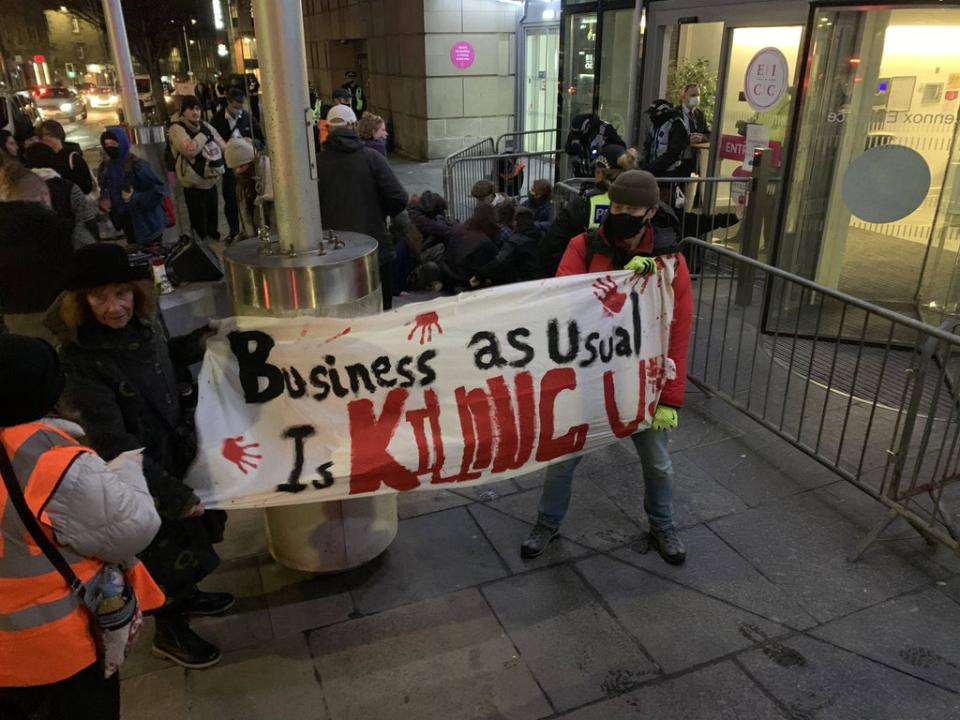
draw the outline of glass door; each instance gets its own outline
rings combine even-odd
[[[631,52],[634,30],[633,26],[634,8],[604,11],[602,19],[601,62],[599,70],[599,108],[598,113],[601,119],[611,124],[621,137],[626,137],[629,108],[629,93],[631,69],[640,59],[631,57]]]
[[[572,118],[580,114],[592,112],[593,108],[597,29],[598,16],[596,12],[572,14],[566,17],[563,61],[564,73],[563,87],[564,91],[560,130],[564,137],[571,125]]]
[[[536,131],[555,130],[559,56],[559,27],[550,28],[534,28],[527,31],[526,40],[526,77],[523,127],[525,131]],[[550,150],[556,147],[556,138],[554,133],[540,133],[526,137],[524,146],[526,150],[535,152]]]
[[[947,308],[956,308],[958,289],[955,271],[959,239],[957,120],[960,103],[960,9],[942,7],[874,8],[821,8],[814,21],[797,142],[778,264],[820,283],[901,312],[935,320]]]

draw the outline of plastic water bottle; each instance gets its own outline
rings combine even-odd
[[[96,609],[97,615],[106,615],[122,608],[126,602],[123,596],[126,583],[122,571],[115,565],[105,565],[101,572],[101,583],[100,587],[102,599]]]

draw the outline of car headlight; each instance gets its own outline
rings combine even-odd
[[[64,103],[59,106],[60,111],[66,113],[70,113],[73,109],[73,103]]]

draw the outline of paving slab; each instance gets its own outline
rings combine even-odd
[[[515,483],[513,479],[498,481],[476,486],[456,488],[453,492],[464,498],[474,501],[481,502],[486,502],[518,492],[521,488]]]
[[[121,683],[121,720],[188,720],[188,706],[185,671],[179,667],[169,667],[166,669],[125,679]]]
[[[524,661],[558,710],[569,709],[600,698],[628,691],[656,675],[658,671],[635,642],[623,630],[619,624],[601,605],[576,573],[567,566],[514,577],[485,586],[482,590],[500,621],[519,650]]]
[[[300,720],[332,720],[332,715],[327,711],[323,691],[315,675],[305,637],[300,634],[225,655],[220,664],[207,670],[189,671],[187,681],[191,699],[191,718],[222,718],[226,720],[276,720],[280,718],[296,718]]]
[[[671,431],[670,448],[673,453],[694,447],[698,447],[743,434],[741,430],[731,424],[700,412],[697,408],[692,406],[681,409],[679,417],[679,424],[675,431]]]
[[[766,577],[787,593],[818,621],[824,622],[867,607],[929,583],[932,576],[914,564],[916,557],[898,554],[898,549],[888,544],[875,544],[858,562],[849,562],[848,556],[863,534],[836,510],[837,499],[828,493],[831,487],[795,496],[712,522],[709,526]]]
[[[687,548],[687,561],[681,566],[668,565],[644,540],[615,552],[615,556],[629,563],[747,610],[776,623],[799,629],[811,628],[817,622],[789,594],[766,578],[707,527],[700,525],[679,532]]]
[[[402,493],[398,495],[398,515],[401,520],[468,504],[473,501],[471,499],[447,490],[431,490]]]
[[[674,522],[679,527],[686,527],[741,511],[747,506],[732,492],[715,481],[711,472],[701,467],[692,460],[702,451],[702,447],[684,451],[671,453],[674,474],[673,487]],[[586,482],[594,485],[599,493],[607,497],[629,518],[646,530],[648,522],[643,506],[644,489],[642,467],[637,463],[630,465],[611,465],[589,476]]]
[[[595,704],[561,716],[565,720],[686,720],[780,720],[787,718],[772,701],[732,662],[726,661],[667,681],[655,683],[619,697]]]
[[[814,635],[853,652],[876,660],[960,693],[960,648],[956,640],[956,628],[960,627],[960,606],[934,586],[921,593],[899,597],[846,617],[813,631]]]
[[[122,680],[144,674],[153,673],[161,670],[173,668],[174,664],[170,662],[153,656],[151,651],[155,628],[155,620],[151,617],[145,617],[140,637],[133,647],[120,669],[120,676]]]
[[[755,507],[775,499],[792,495],[836,482],[839,477],[814,461],[806,458],[805,471],[798,471],[794,468],[782,468],[782,456],[787,444],[779,440],[774,443],[754,435],[744,435],[687,451],[684,455],[713,478],[720,485],[733,493],[748,507]]]
[[[571,504],[561,528],[561,535],[579,544],[597,550],[605,551],[639,539],[643,534],[641,528],[624,513],[616,502],[597,490],[589,475],[577,473],[573,481]],[[490,502],[490,507],[527,523],[535,522],[538,514],[537,510],[541,492],[540,488],[516,494]]]
[[[503,561],[514,574],[545,566],[556,565],[592,552],[589,548],[579,545],[560,536],[554,539],[543,554],[538,557],[528,559],[520,557],[520,546],[532,528],[534,524],[519,520],[482,504],[475,504],[469,510]]]
[[[748,647],[761,639],[784,633],[785,629],[758,616],[674,583],[659,578],[647,572],[603,555],[577,562],[576,566],[628,630],[637,638],[666,673],[674,673]]]
[[[753,678],[788,708],[795,719],[806,720],[941,720],[960,716],[960,696],[852,653],[832,647],[816,639],[800,636],[778,643],[769,643],[738,657]]]
[[[357,609],[363,613],[371,613],[469,587],[507,575],[507,570],[466,509],[460,507],[401,521],[397,538],[383,554],[365,567],[348,575],[352,593]]]
[[[512,720],[531,720],[548,716],[553,712],[531,673],[478,590],[469,589],[311,632],[308,641],[331,715],[336,720],[450,720],[454,718],[502,718]]]
[[[287,568],[269,557],[261,558],[259,570],[274,636],[278,638],[346,620],[354,610],[353,601],[345,578],[342,574],[332,575],[315,575]]]

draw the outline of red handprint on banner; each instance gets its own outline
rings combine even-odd
[[[604,278],[593,283],[594,296],[600,301],[604,308],[604,314],[607,316],[612,316],[619,313],[622,309],[627,298],[626,294],[618,290],[617,285],[609,275]]]
[[[235,437],[229,437],[224,440],[222,450],[222,454],[224,458],[236,465],[239,470],[245,475],[248,473],[248,469],[257,469],[258,463],[253,461],[262,459],[262,455],[252,453],[251,450],[259,447],[259,443],[254,442],[242,445],[243,435]]]
[[[437,313],[432,311],[417,315],[413,321],[408,321],[405,326],[414,325],[407,337],[408,341],[412,340],[418,329],[420,330],[419,344],[423,345],[426,342],[432,342],[433,328],[436,327],[438,334],[443,334],[443,330],[439,323],[439,319]]]

